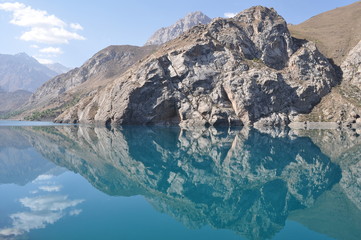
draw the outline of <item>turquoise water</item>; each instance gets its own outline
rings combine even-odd
[[[129,127],[118,129],[95,128],[82,126],[37,125],[24,126],[8,123],[0,128],[0,239],[202,239],[359,239],[361,232],[361,140],[357,132],[349,130],[341,131],[324,130],[306,131],[273,130],[261,131],[250,129],[199,129],[187,130],[175,128],[149,127]]]

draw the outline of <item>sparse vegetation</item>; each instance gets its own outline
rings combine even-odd
[[[251,61],[258,63],[263,63],[261,59],[257,58],[253,58],[253,60]]]
[[[54,119],[66,109],[67,109],[73,106],[77,103],[78,103],[81,98],[80,96],[76,96],[71,100],[67,102],[66,102],[60,106],[55,108],[52,108],[41,111],[36,111],[31,113],[31,115],[25,117],[24,119],[28,121],[39,121],[47,119]],[[14,115],[18,115],[16,114],[14,113]]]
[[[49,109],[39,112],[38,111],[34,112],[29,116],[28,116],[23,119],[30,121],[38,121],[46,119],[51,119],[56,117],[57,116],[59,112],[55,112],[57,111],[54,109]]]
[[[9,119],[13,117],[21,114],[22,113],[24,112],[22,111],[16,111],[12,112],[9,112],[0,114],[0,119]]]

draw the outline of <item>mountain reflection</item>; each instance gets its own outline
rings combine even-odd
[[[47,172],[58,172],[62,170],[58,168],[52,163],[43,158],[40,153],[34,150],[28,138],[22,134],[23,132],[22,128],[6,128],[0,127],[0,184],[12,183],[23,186],[35,179],[40,175]]]
[[[46,158],[58,165],[80,174],[84,177],[96,188],[110,195],[128,196],[143,195],[158,210],[168,214],[192,228],[197,228],[207,225],[221,229],[230,229],[250,239],[269,239],[283,228],[288,217],[292,216],[307,226],[309,222],[300,216],[308,209],[313,209],[321,197],[336,188],[353,188],[351,193],[345,190],[341,191],[346,202],[354,207],[357,220],[361,219],[359,206],[360,196],[360,186],[352,183],[358,180],[350,173],[346,180],[342,174],[353,171],[349,166],[360,165],[357,155],[347,163],[344,170],[320,150],[309,137],[301,137],[288,133],[267,134],[251,129],[223,130],[210,129],[194,130],[184,130],[176,128],[148,127],[129,127],[118,130],[75,126],[73,127],[36,127],[22,131],[36,149]],[[325,231],[312,224],[308,226],[318,231]],[[333,233],[323,232],[332,235]]]

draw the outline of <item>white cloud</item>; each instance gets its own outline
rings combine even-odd
[[[0,4],[0,9],[14,13],[13,14],[13,19],[9,22],[15,25],[26,27],[43,26],[52,26],[65,27],[66,23],[60,19],[53,15],[49,15],[46,11],[32,9],[30,6],[26,6],[25,4],[16,2],[14,3],[7,2],[7,3]]]
[[[238,14],[235,13],[227,12],[223,14],[225,15],[224,16],[227,18],[232,18]]]
[[[40,186],[39,189],[46,192],[59,192],[61,190],[62,186]]]
[[[48,48],[44,48],[39,50],[39,52],[43,53],[54,54],[61,54],[64,52],[60,49],[62,48],[49,47]]]
[[[72,29],[77,30],[83,30],[83,27],[78,23],[71,23],[70,26]]]
[[[77,33],[71,31],[74,30],[81,30],[82,28],[80,24],[70,24],[70,30],[66,29],[69,28],[68,24],[54,15],[49,15],[46,11],[34,9],[33,8],[22,3],[16,2],[8,2],[4,3],[0,3],[0,10],[8,11],[12,13],[12,18],[10,22],[15,25],[29,28],[29,30],[22,34],[20,37],[21,40],[47,44],[68,44],[70,40],[85,40],[85,38]]]
[[[46,181],[51,179],[55,176],[48,174],[41,174],[43,175],[39,175],[33,182],[44,181]]]
[[[0,5],[0,9],[2,10],[9,11],[14,11],[24,8],[25,6],[24,4],[17,2],[13,3],[9,2],[5,3],[1,3]]]
[[[41,48],[37,45],[35,44],[34,44],[29,46],[32,48],[37,49]]]
[[[70,217],[71,216],[77,216],[83,211],[80,209],[75,209],[69,212]]]
[[[51,28],[46,28],[34,27],[29,31],[20,36],[20,39],[26,41],[31,41],[39,43],[54,44],[68,44],[70,39],[71,40],[85,40],[85,38],[77,33],[71,32],[63,28],[59,28],[55,27]]]

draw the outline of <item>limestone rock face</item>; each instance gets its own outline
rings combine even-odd
[[[206,125],[250,125],[255,123],[262,125],[285,125],[297,114],[309,112],[337,82],[334,70],[327,60],[317,49],[313,43],[292,39],[283,18],[272,9],[259,6],[244,11],[231,19],[216,19],[207,25],[198,25],[178,38],[162,46],[159,50],[131,68],[98,93],[83,99],[78,104],[66,111],[55,120],[59,122],[67,122],[100,123],[108,125],[141,124],[178,124],[182,126]]]
[[[343,62],[341,66],[343,73],[343,80],[356,86],[359,88],[361,87],[361,40],[350,52],[344,62]]]
[[[210,18],[201,12],[197,11],[199,12],[194,12],[189,14],[183,18],[179,20],[174,24],[168,27],[166,27],[162,28],[157,31],[149,38],[145,44],[146,45],[160,45],[164,43],[174,39],[183,33],[187,31],[193,27],[199,24],[207,24],[212,21],[211,20]]]

